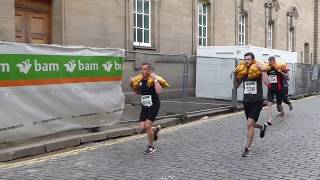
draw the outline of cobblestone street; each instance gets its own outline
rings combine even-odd
[[[284,107],[288,114],[284,121],[274,117],[274,125],[269,127],[264,139],[259,139],[257,130],[251,156],[245,159],[241,156],[246,140],[246,121],[243,112],[207,118],[199,121],[161,130],[160,138],[156,145],[157,151],[151,155],[143,155],[146,143],[145,135],[140,135],[108,141],[90,144],[76,149],[59,153],[13,163],[0,163],[0,179],[4,180],[31,179],[65,179],[69,180],[76,179],[149,179],[153,180],[202,179],[320,179],[320,143],[319,139],[320,133],[320,113],[319,109],[320,103],[320,96],[293,101],[294,108],[292,112],[288,112],[288,107]],[[265,123],[267,112],[264,108],[259,121]]]

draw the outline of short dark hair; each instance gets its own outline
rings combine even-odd
[[[275,60],[275,58],[276,57],[272,56],[268,58],[268,61],[273,60]]]
[[[252,60],[255,60],[255,56],[252,52],[248,52],[244,54],[244,58],[246,56],[251,56]]]
[[[150,70],[153,70],[153,68],[150,63],[147,63],[145,62],[140,65],[142,66],[147,65]]]

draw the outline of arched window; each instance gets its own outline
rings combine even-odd
[[[276,35],[276,22],[277,12],[280,8],[279,4],[277,0],[267,0],[265,3],[265,12],[266,18],[265,16],[266,22],[266,28],[265,32],[266,42],[266,47],[271,49],[275,48],[276,41],[275,43]]]
[[[298,12],[296,7],[291,7],[287,13],[288,23],[288,30],[287,35],[288,41],[288,51],[294,51],[295,49],[295,31],[296,33],[295,21],[299,16]]]

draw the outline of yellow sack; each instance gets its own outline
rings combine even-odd
[[[138,90],[140,86],[140,83],[143,78],[143,76],[144,75],[140,74],[136,76],[135,76],[132,82],[131,81],[130,87],[135,90]],[[159,76],[157,76],[157,78],[162,88],[166,88],[170,86],[167,82],[166,80]],[[154,81],[150,76],[147,81],[148,88],[149,87],[154,86]]]
[[[237,79],[240,80],[247,76],[248,74],[248,69],[244,61],[240,61],[238,65],[235,70]]]
[[[284,72],[287,72],[288,70],[288,68],[286,64],[284,63],[279,63],[275,64],[274,68],[278,71],[282,70],[280,71]]]
[[[250,67],[248,71],[248,78],[251,79],[257,78],[261,77],[262,73],[260,69],[257,66],[256,62],[254,62]],[[265,67],[266,71],[269,71],[271,68],[268,64],[264,63],[262,63]]]
[[[251,79],[257,78],[261,76],[261,74],[262,74],[260,70],[257,66],[256,64],[252,64],[249,69],[248,72],[248,78]]]
[[[157,78],[162,88],[166,88],[170,86],[165,79],[164,80],[161,76],[157,76]],[[154,80],[150,77],[149,76],[147,83],[148,87],[154,86]]]
[[[271,70],[271,66],[267,63],[263,63],[265,67],[265,69],[267,72]]]
[[[143,79],[143,75],[141,74],[139,75],[138,75],[134,77],[132,82],[130,83],[130,87],[135,90],[138,90],[139,89],[139,85],[142,79]]]

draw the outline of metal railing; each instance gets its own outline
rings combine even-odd
[[[238,63],[238,59],[232,58],[210,57],[180,54],[173,54],[153,53],[126,51],[124,80],[122,85],[126,98],[126,104],[124,114],[121,118],[120,122],[131,122],[138,121],[140,109],[139,97],[132,92],[129,86],[129,78],[139,73],[140,65],[144,62],[150,63],[154,68],[156,73],[166,79],[171,86],[163,91],[160,97],[161,101],[161,107],[158,116],[159,119],[171,117],[179,117],[183,120],[192,114],[209,112],[223,110],[236,110],[241,103],[242,99],[242,85],[237,90],[234,86],[235,76],[232,72]],[[291,78],[289,83],[291,87],[289,91],[291,96],[296,96],[315,93],[320,91],[320,81],[319,65],[301,64],[288,64]],[[266,88],[264,88],[264,93],[266,97]]]

